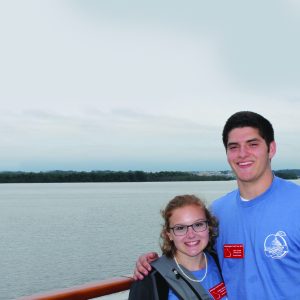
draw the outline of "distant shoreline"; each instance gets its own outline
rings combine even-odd
[[[135,171],[111,171],[107,170],[103,171],[92,171],[88,172],[80,171],[64,171],[54,170],[56,171],[38,172],[25,172],[21,171],[15,172],[8,171],[0,172],[0,183],[49,183],[72,182],[74,183],[79,182],[155,182],[178,181],[222,181],[235,180],[234,174],[230,171],[218,171],[196,172],[168,171],[153,172]],[[278,170],[274,171],[276,176],[286,179],[296,179],[300,178],[300,169],[287,169],[283,170]]]

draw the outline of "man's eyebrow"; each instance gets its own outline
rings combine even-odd
[[[258,142],[261,140],[257,138],[252,138],[254,139],[250,139],[245,142],[249,143],[254,142]]]
[[[259,142],[261,140],[257,138],[253,138],[245,141],[247,143],[255,142]],[[228,142],[227,147],[230,146],[234,145],[238,145],[240,143],[236,142]]]

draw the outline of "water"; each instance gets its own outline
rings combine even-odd
[[[140,254],[150,251],[159,251],[158,240],[160,230],[161,218],[159,212],[170,199],[178,194],[193,193],[205,199],[209,203],[214,199],[235,188],[235,181],[225,182],[178,182],[144,183],[70,183],[48,184],[0,184],[0,279],[0,300],[15,299],[22,296],[69,287],[108,278],[132,273],[136,259]]]

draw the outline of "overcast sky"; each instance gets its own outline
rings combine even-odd
[[[278,148],[273,163],[273,168],[300,168],[300,58],[300,2],[296,0],[209,1],[119,0],[12,0],[0,2],[0,34],[1,38],[0,57],[0,140],[0,171],[95,170],[140,170],[149,171],[172,170],[224,170],[229,168],[221,141],[222,127],[229,116],[238,110],[252,110],[264,115],[273,123]]]

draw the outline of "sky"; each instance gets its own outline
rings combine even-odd
[[[31,171],[68,170],[82,171],[101,170],[185,171],[224,170],[229,169],[221,139],[222,128],[229,116],[240,110],[250,110],[262,114],[273,123],[277,145],[277,152],[272,162],[273,169],[300,168],[300,141],[298,137],[300,132],[300,2],[296,0],[237,1],[119,0],[11,0],[0,2],[0,34],[1,38],[0,57],[0,171]]]

